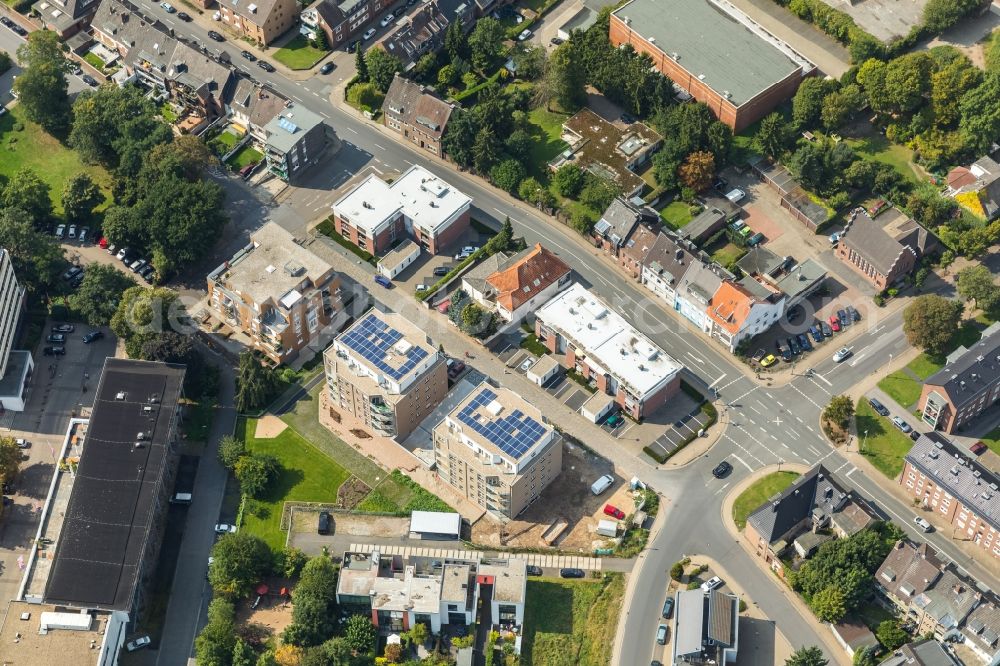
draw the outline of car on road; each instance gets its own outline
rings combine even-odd
[[[185,22],[191,22],[192,20],[191,16],[189,15],[185,12],[178,12],[176,17]]]
[[[234,533],[238,530],[235,525],[225,524],[216,524],[214,530],[216,534],[221,534]]]
[[[253,62],[257,60],[256,56],[250,52],[246,50],[241,50],[241,56],[248,61]]]
[[[712,473],[714,477],[720,479],[724,477],[732,471],[732,465],[726,461],[722,461],[713,469]]]
[[[392,288],[392,283],[390,279],[384,276],[379,274],[374,276],[374,281],[381,286],[387,289]]]
[[[381,27],[387,27],[395,18],[394,14],[390,12],[384,16],[380,22]]]
[[[148,647],[151,643],[151,639],[147,634],[131,641],[126,644],[127,651],[132,652],[142,648]]]
[[[760,362],[761,367],[767,368],[773,365],[777,362],[777,358],[773,354],[769,354],[762,358]]]
[[[320,67],[319,72],[321,74],[329,74],[335,67],[333,62],[329,61]]]
[[[559,574],[561,578],[585,578],[585,573],[582,569],[576,568],[560,568]]]
[[[819,327],[825,338],[828,337],[832,337],[833,331],[829,324],[824,321],[819,322]]]
[[[912,430],[911,426],[899,416],[893,416],[892,419],[893,424],[903,432],[908,433]]]
[[[700,587],[705,592],[709,592],[719,588],[723,585],[722,579],[717,576],[713,576],[713,577],[706,581],[702,583]]]
[[[65,335],[61,334],[51,334],[46,338],[46,342],[51,343],[65,343],[66,339]]]
[[[931,532],[932,528],[931,524],[927,520],[920,516],[916,516],[913,522],[924,532]]]
[[[6,16],[2,16],[1,18],[0,16],[0,24],[1,24],[7,27],[11,27],[13,25],[13,21],[11,19]]]
[[[666,619],[670,619],[673,613],[674,605],[674,601],[673,597],[668,596],[664,603],[661,614],[662,618]]]
[[[167,13],[176,13],[176,9],[170,4],[166,2],[161,2],[160,7],[164,9]]]
[[[275,72],[275,67],[266,61],[260,60],[256,62],[260,68],[267,72]]]
[[[659,624],[656,635],[656,642],[660,645],[666,645],[668,627],[664,624]]]
[[[51,333],[71,333],[75,331],[75,326],[70,324],[59,324],[51,327]]]
[[[99,85],[98,81],[88,74],[84,74],[81,78],[84,83],[91,87],[96,87]]]
[[[20,25],[15,23],[11,29],[18,35],[22,37],[27,37],[28,31]]]
[[[889,410],[879,401],[875,398],[869,398],[869,405],[880,415],[884,417],[889,416]]]
[[[434,268],[432,272],[433,276],[438,277],[444,277],[450,272],[450,268],[447,266],[440,266],[435,268]]]
[[[522,42],[528,40],[532,36],[533,32],[529,29],[526,28],[518,35],[517,40]]]
[[[834,332],[839,332],[841,329],[841,325],[839,320],[836,314],[834,314],[829,317],[829,324]]]
[[[103,332],[99,330],[95,330],[83,336],[83,343],[88,344],[104,337]]]
[[[374,37],[377,32],[375,28],[370,28],[362,35],[363,41],[367,41]]]
[[[526,565],[526,574],[530,576],[540,576],[544,574],[542,568],[536,565]]]
[[[625,514],[622,510],[615,506],[607,503],[603,509],[603,513],[606,515],[611,516],[619,520],[625,519]]]
[[[981,455],[989,448],[982,442],[980,441],[970,446],[970,451],[977,456]]]
[[[65,355],[65,346],[46,346],[43,350],[43,355],[48,356],[58,356]]]
[[[861,321],[861,316],[857,309],[852,306],[847,306],[846,309],[847,314],[851,321],[856,322]]]
[[[327,511],[321,511],[318,516],[318,523],[317,530],[318,534],[325,535],[330,533],[331,514]]]
[[[833,360],[835,363],[839,363],[843,361],[849,357],[852,353],[850,349],[846,347],[842,347],[833,354]]]
[[[220,34],[214,30],[210,30],[208,33],[208,37],[214,41],[219,42],[224,42],[225,38]]]
[[[27,440],[23,438],[16,438],[15,441],[16,446],[20,449],[27,449],[31,447],[31,443]]]

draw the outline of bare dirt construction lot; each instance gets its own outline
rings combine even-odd
[[[238,606],[236,619],[238,627],[237,633],[242,633],[245,627],[249,631],[261,631],[250,626],[255,625],[262,628],[271,636],[278,636],[292,621],[292,604],[282,597],[270,595],[265,595],[256,609],[251,609],[250,606],[256,597],[242,603]]]
[[[612,518],[603,514],[603,507],[610,503],[627,514],[632,513],[635,505],[626,480],[615,476],[615,484],[600,496],[594,496],[590,490],[591,485],[603,474],[614,474],[602,460],[575,446],[565,445],[563,457],[562,472],[531,506],[517,518],[506,525],[504,544],[500,543],[499,523],[486,515],[472,525],[472,542],[493,547],[506,546],[542,548],[551,546],[567,551],[588,551],[607,545],[606,540],[595,532],[599,520]],[[560,536],[550,545],[541,538],[552,524],[565,521],[567,526]]]
[[[393,538],[407,538],[409,531],[409,518],[387,516],[352,514],[333,512],[331,516],[332,522],[331,533],[338,535],[346,535],[366,537]],[[316,533],[316,512],[303,510],[293,512],[292,531],[298,533]]]

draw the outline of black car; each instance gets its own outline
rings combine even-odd
[[[847,313],[852,321],[856,322],[861,321],[861,316],[859,312],[852,306],[848,306],[846,309]]]
[[[45,346],[42,353],[46,356],[58,356],[65,355],[65,346]]]
[[[794,355],[799,355],[802,351],[795,337],[788,338],[787,343],[791,350]]]
[[[922,433],[914,429],[913,429],[908,433],[910,438],[910,439],[914,441],[918,440]]]
[[[58,325],[52,326],[51,331],[53,333],[70,333],[74,332],[75,328],[72,324],[60,324]]]
[[[82,268],[75,266],[68,269],[62,276],[63,281],[70,281],[79,275],[82,274],[83,270]]]
[[[187,13],[183,12],[178,12],[176,17],[185,22],[191,22],[192,18]]]
[[[869,401],[870,406],[880,415],[884,417],[888,417],[890,413],[889,411],[881,402],[874,398],[870,398]]]
[[[247,60],[253,62],[257,60],[256,56],[250,52],[246,50],[241,50],[241,56]]]
[[[555,45],[553,46],[558,46],[564,43],[564,40],[558,37],[554,37],[550,39],[550,44]]]
[[[81,273],[71,280],[69,282],[69,286],[74,289],[78,288],[82,283],[84,279],[84,275]]]
[[[9,27],[13,25],[13,21],[7,17],[6,16],[2,16],[1,18],[0,16],[0,24]]]
[[[268,72],[275,72],[275,67],[266,61],[261,60],[257,61],[257,65],[262,69]]]
[[[732,470],[732,466],[726,461],[722,461],[713,469],[712,473],[715,478],[722,478],[728,474]]]
[[[318,521],[318,525],[317,532],[322,535],[330,534],[330,513],[326,511],[319,512]]]
[[[673,612],[674,604],[674,600],[672,597],[668,597],[665,602],[663,606],[662,613],[662,618],[667,619],[671,618]]]
[[[561,568],[559,573],[561,578],[585,578],[585,573],[582,569],[576,568]]]
[[[86,84],[92,87],[96,87],[99,85],[97,80],[88,74],[84,74],[80,77]]]
[[[536,565],[526,565],[526,571],[527,575],[532,576],[540,576],[544,574],[542,568]]]
[[[27,36],[28,32],[26,29],[17,24],[15,24],[10,27],[17,34],[23,37]]]
[[[319,70],[319,74],[329,74],[335,67],[333,62],[326,62]]]
[[[800,345],[803,351],[812,351],[812,345],[809,340],[805,333],[800,333],[797,337]]]
[[[353,53],[357,52],[361,48],[362,40],[355,40],[354,42],[350,43],[347,49],[348,52]]]
[[[433,271],[433,275],[436,277],[441,277],[445,276],[450,272],[450,268],[446,266],[436,267]]]
[[[220,34],[214,30],[210,30],[208,33],[208,37],[214,41],[219,42],[224,42],[225,38]]]
[[[819,325],[822,332],[825,337],[832,337],[833,333],[832,329],[826,321],[821,321]]]
[[[46,342],[53,343],[64,343],[66,339],[64,334],[51,334],[46,338]]]
[[[845,327],[849,325],[850,321],[846,312],[844,309],[839,309],[836,314],[841,326],[841,327]]]
[[[83,343],[88,344],[104,337],[103,332],[99,330],[95,330],[83,336]]]

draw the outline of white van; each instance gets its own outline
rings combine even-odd
[[[614,478],[610,475],[604,475],[592,484],[591,488],[591,492],[596,496],[601,494],[609,488],[614,483]]]
[[[192,493],[177,493],[171,498],[170,502],[173,504],[191,504],[192,500]]]

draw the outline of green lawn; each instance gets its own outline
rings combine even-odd
[[[226,129],[207,141],[209,148],[220,158],[234,148],[241,138],[232,129]]]
[[[917,402],[920,396],[922,388],[922,384],[913,378],[903,370],[899,370],[887,376],[878,383],[878,387],[895,400],[901,406],[908,409]]]
[[[868,602],[855,612],[858,617],[870,630],[875,631],[882,621],[894,619],[893,613],[874,602]]]
[[[964,321],[953,339],[950,343],[944,355],[940,357],[930,355],[926,353],[921,354],[906,366],[923,381],[945,366],[945,357],[960,346],[970,347],[980,340],[982,332],[989,324],[988,320],[975,319]]]
[[[912,182],[917,183],[921,181],[920,175],[914,171],[910,165],[913,155],[912,151],[904,146],[892,143],[879,134],[863,138],[845,140],[860,156],[890,165],[902,175]]]
[[[748,515],[762,505],[771,497],[783,491],[791,485],[800,475],[798,472],[784,472],[774,472],[759,479],[746,489],[736,498],[732,510],[733,519],[740,531],[744,528]]]
[[[727,268],[735,264],[742,256],[746,254],[747,250],[727,242],[726,244],[711,252],[711,256],[714,261]]]
[[[856,412],[857,436],[862,452],[876,468],[891,479],[895,479],[903,469],[903,459],[914,443],[887,419],[879,416],[869,405],[867,399],[863,398],[858,401]]]
[[[99,71],[104,71],[104,63],[102,59],[92,52],[87,52],[83,57],[85,61],[90,64]]]
[[[175,122],[178,118],[177,114],[174,110],[172,104],[166,101],[160,106],[160,115],[166,122],[171,123]]]
[[[292,428],[288,428],[276,437],[269,439],[259,439],[253,436],[256,426],[256,419],[249,419],[245,422],[245,439],[249,451],[273,455],[280,460],[282,468],[278,477],[270,486],[266,495],[255,502],[260,508],[256,511],[244,511],[242,528],[264,539],[272,549],[281,549],[285,543],[285,534],[280,528],[281,511],[285,501],[336,502],[339,486],[350,477],[350,472],[312,445]]]
[[[275,59],[291,69],[296,70],[311,69],[329,52],[311,47],[306,37],[300,34],[295,37],[273,55]]]
[[[624,576],[606,573],[601,581],[528,580],[522,653],[522,663],[538,666],[604,666],[609,662],[624,592]]]
[[[690,222],[693,218],[690,212],[690,205],[681,201],[674,201],[669,204],[660,212],[660,216],[666,225],[676,230],[681,228]]]
[[[66,147],[43,130],[40,126],[25,119],[23,109],[15,103],[0,119],[0,177],[6,179],[22,168],[31,168],[50,188],[49,194],[56,214],[62,214],[61,198],[64,185],[69,178],[81,172],[86,172],[99,184],[106,197],[110,196],[111,175],[101,167],[84,165],[76,153]],[[110,200],[108,197],[98,210],[103,209]],[[14,130],[15,123],[20,123],[21,130]]]
[[[940,370],[944,366],[924,353],[920,355],[908,364],[906,367],[923,380],[925,380]]]
[[[533,139],[530,156],[531,163],[526,165],[531,175],[547,179],[547,164],[569,146],[561,139],[562,123],[568,118],[569,114],[553,112],[543,107],[533,109],[528,115],[529,131]]]
[[[1000,426],[979,439],[985,444],[995,453],[1000,454]]]
[[[264,157],[262,153],[255,149],[248,143],[229,159],[227,163],[235,170],[239,170],[248,165],[259,163]]]

